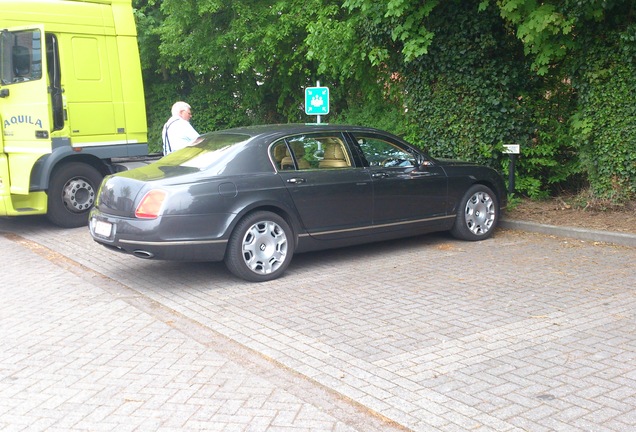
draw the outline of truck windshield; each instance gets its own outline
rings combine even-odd
[[[42,78],[42,38],[40,30],[33,30],[10,32],[3,29],[0,40],[0,78],[3,85],[35,80]]]

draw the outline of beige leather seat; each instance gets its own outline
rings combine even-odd
[[[331,140],[325,142],[324,151],[324,156],[323,160],[319,162],[319,168],[339,168],[346,167],[350,166],[347,160],[341,144],[338,142]]]
[[[300,169],[306,169],[310,167],[309,162],[302,157],[305,155],[305,150],[303,145],[299,143],[292,143],[292,148],[296,157]],[[281,161],[281,169],[284,170],[295,169],[294,165],[293,160],[287,149],[286,151],[286,155]]]
[[[278,167],[282,168],[282,162],[286,155],[287,151],[287,149],[285,145],[277,144],[275,148],[274,147],[273,156],[274,160]]]

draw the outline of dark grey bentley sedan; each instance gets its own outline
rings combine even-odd
[[[494,170],[483,166],[455,161],[437,160],[390,133],[365,127],[315,124],[311,125],[270,125],[239,128],[202,135],[194,146],[182,149],[146,166],[105,177],[88,225],[94,240],[113,249],[148,259],[200,261],[223,261],[233,274],[249,281],[265,281],[281,277],[295,253],[411,236],[436,231],[450,231],[457,239],[484,240],[492,235],[506,201],[504,179]]]

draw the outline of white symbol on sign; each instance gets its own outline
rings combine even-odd
[[[311,105],[315,107],[319,107],[323,105],[324,103],[324,102],[323,98],[317,95],[315,95],[311,100]]]

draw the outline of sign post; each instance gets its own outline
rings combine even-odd
[[[309,87],[305,88],[305,111],[307,115],[317,115],[317,123],[321,123],[321,115],[325,115],[329,113],[329,87],[320,87],[320,83],[318,80],[315,87]]]
[[[515,188],[515,165],[516,157],[520,152],[520,145],[516,144],[505,144],[504,147],[504,153],[509,154],[510,159],[509,168],[509,172],[508,191],[509,195],[513,195]]]

